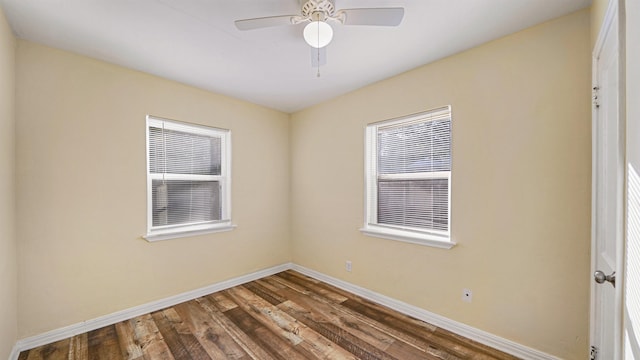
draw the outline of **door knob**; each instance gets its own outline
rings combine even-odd
[[[609,282],[615,287],[615,270],[612,274],[608,275],[605,275],[602,271],[598,270],[594,272],[594,278],[597,283],[601,284],[608,281]]]

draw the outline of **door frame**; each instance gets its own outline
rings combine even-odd
[[[618,139],[616,180],[619,196],[616,196],[616,207],[620,214],[616,239],[616,264],[615,310],[613,342],[615,359],[621,359],[623,354],[623,343],[624,325],[623,316],[624,312],[625,262],[626,237],[625,230],[626,208],[625,204],[626,184],[625,147],[626,137],[625,126],[626,120],[625,89],[625,53],[624,0],[610,0],[592,55],[592,87],[594,87],[592,109],[592,190],[591,253],[591,271],[589,275],[590,287],[590,345],[595,344],[598,333],[598,324],[596,324],[596,286],[604,286],[596,283],[593,278],[593,274],[596,270],[597,245],[596,228],[597,215],[605,210],[596,203],[598,170],[597,166],[599,133],[598,118],[598,111],[595,105],[598,94],[598,60],[603,49],[604,42],[616,19],[618,23],[618,61],[619,71],[618,92],[619,96],[618,111]]]

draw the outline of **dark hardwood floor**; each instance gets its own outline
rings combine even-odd
[[[286,271],[281,273],[96,330],[54,343],[20,353],[19,360],[50,359],[255,359],[508,359],[516,358],[407,316],[293,271]]]

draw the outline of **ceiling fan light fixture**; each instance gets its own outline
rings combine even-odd
[[[312,21],[305,26],[303,33],[304,38],[307,43],[311,46],[315,48],[320,48],[324,47],[330,43],[333,37],[333,29],[327,22],[323,21]]]

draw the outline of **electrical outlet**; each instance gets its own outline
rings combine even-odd
[[[347,260],[345,264],[345,268],[347,272],[351,272],[352,270],[352,262],[349,260]]]
[[[462,296],[462,300],[466,302],[471,303],[472,301],[472,291],[469,289],[463,289]]]

